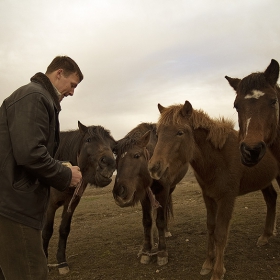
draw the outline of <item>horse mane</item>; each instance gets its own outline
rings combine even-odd
[[[156,124],[154,123],[142,123],[138,125],[128,133],[127,134],[125,137],[117,141],[117,146],[116,144],[115,152],[117,155],[121,155],[122,154],[133,147],[134,145],[138,145],[137,144],[140,139],[147,131],[151,130],[153,134],[156,134]]]
[[[181,114],[181,110],[183,107],[182,103],[177,105],[172,105],[164,109],[160,116],[158,121],[158,125],[166,125],[170,124],[175,125],[191,126],[192,129],[195,130],[200,128],[206,130],[208,133],[207,140],[211,142],[215,148],[221,149],[224,145],[227,139],[229,134],[234,130],[234,123],[232,120],[226,119],[222,117],[214,119],[209,117],[208,114],[201,110],[193,110],[191,117],[187,119]]]
[[[115,140],[112,136],[110,131],[104,128],[103,126],[98,125],[96,126],[88,126],[88,131],[89,135],[93,137],[100,138],[104,139],[109,137],[111,140],[115,142]]]
[[[71,162],[72,163],[76,162],[76,158],[78,153],[80,152],[81,144],[84,135],[78,129],[74,130],[72,130],[64,131],[60,132],[60,144],[58,149],[56,153],[56,157],[57,159],[68,158]],[[110,131],[99,125],[95,126],[94,125],[86,127],[88,128],[88,134],[92,137],[96,139],[100,138],[103,139],[108,138],[115,142],[114,138],[111,135]]]
[[[265,77],[263,72],[255,72],[257,73],[253,73],[243,78],[240,82],[238,88],[240,92],[242,95],[246,95],[248,92],[249,91],[256,90],[260,90],[266,87],[268,83]],[[280,90],[279,85],[276,84],[275,89],[276,89],[279,94],[280,92]]]

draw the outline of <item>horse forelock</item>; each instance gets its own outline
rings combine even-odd
[[[267,87],[268,83],[264,75],[264,73],[258,72],[254,73],[253,73],[243,78],[240,83],[238,88],[238,92],[240,92],[240,94],[245,95],[249,92],[253,90],[261,90],[266,87]]]
[[[99,126],[89,126],[88,128],[88,132],[91,137],[98,137],[102,139],[109,138],[113,140],[114,141],[115,141],[111,134],[109,130],[105,129],[103,126],[97,125]]]
[[[207,140],[211,142],[215,147],[220,149],[223,147],[230,132],[234,131],[234,123],[232,120],[228,120],[224,118],[214,119],[210,118],[204,111],[200,110],[193,110],[193,113],[189,119],[185,118],[180,112],[184,105],[180,104],[178,105],[173,105],[164,109],[160,116],[158,122],[158,126],[163,125],[177,125],[190,126],[194,130],[201,128],[206,130],[208,133]]]
[[[123,154],[132,148],[136,145],[137,145],[142,136],[148,131],[150,130],[151,132],[155,134],[156,132],[156,125],[153,123],[142,123],[138,125],[133,129],[123,138],[117,141],[117,142],[115,150],[117,156],[119,156]]]
[[[117,157],[126,154],[127,151],[133,147],[136,143],[135,139],[128,138],[124,138],[119,140],[118,140],[115,148],[115,152]]]
[[[186,125],[186,123],[183,117],[180,112],[183,107],[182,103],[177,105],[172,105],[164,109],[162,113],[161,113],[157,123],[157,126],[164,125],[176,125],[180,124],[182,125]]]

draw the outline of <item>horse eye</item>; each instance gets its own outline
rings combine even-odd
[[[271,105],[275,105],[277,103],[277,99],[276,98],[271,101]]]
[[[140,156],[140,154],[138,153],[134,155],[134,158],[138,159]]]
[[[90,143],[88,142],[91,142],[91,138],[87,138],[86,141],[86,142]]]
[[[182,135],[185,133],[181,130],[180,129],[177,133],[177,135],[181,136]]]

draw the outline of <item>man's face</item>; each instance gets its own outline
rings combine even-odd
[[[60,102],[61,102],[63,98],[69,96],[67,95],[73,96],[75,88],[76,88],[80,81],[79,76],[78,77],[77,73],[73,73],[66,77],[66,75],[65,77],[63,71],[61,68],[61,72],[58,73],[58,78],[55,85],[57,89],[61,94],[60,99],[59,97]]]

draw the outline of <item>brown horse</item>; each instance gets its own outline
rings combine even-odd
[[[144,264],[148,264],[153,254],[157,254],[157,263],[162,266],[168,262],[168,254],[166,248],[166,241],[165,237],[168,236],[167,221],[169,214],[172,214],[172,200],[171,195],[175,188],[177,183],[183,178],[188,168],[185,166],[179,168],[176,176],[171,177],[164,177],[160,180],[153,180],[148,171],[148,161],[153,152],[157,140],[156,135],[156,125],[149,123],[141,123],[127,134],[125,137],[118,141],[115,151],[117,156],[116,158],[117,166],[117,173],[113,190],[113,195],[116,203],[121,207],[133,206],[140,201],[142,207],[144,234],[144,241],[142,249],[140,253],[141,257],[140,262]],[[159,239],[157,251],[153,250],[154,248],[152,224],[153,224],[153,209],[157,211],[156,224]]]
[[[79,189],[70,188],[61,192],[51,187],[50,198],[47,211],[46,220],[44,224],[42,235],[43,239],[43,247],[46,255],[48,258],[48,245],[53,233],[54,218],[56,211],[59,207],[63,206],[62,218],[59,230],[59,242],[56,256],[59,270],[62,275],[69,271],[69,267],[66,260],[66,249],[67,239],[70,232],[71,221],[74,212],[84,191],[88,184],[94,185],[98,187],[106,187],[112,180],[112,176],[116,166],[113,150],[116,143],[109,131],[100,126],[86,126],[78,122],[79,130],[60,132],[60,145],[55,157],[57,160],[70,162],[73,165],[79,165],[83,177],[81,185]]]
[[[273,235],[275,223],[277,193],[270,182],[278,176],[278,165],[273,156],[268,152],[259,164],[251,168],[242,165],[239,157],[238,134],[233,127],[233,123],[222,119],[216,120],[212,119],[202,111],[193,110],[192,106],[187,100],[184,105],[175,105],[165,108],[159,104],[160,117],[157,126],[158,140],[152,157],[148,165],[151,176],[155,179],[159,179],[167,173],[174,173],[179,168],[190,163],[194,171],[197,181],[201,187],[207,211],[208,247],[207,257],[202,267],[201,274],[205,275],[213,269],[212,280],[221,280],[225,272],[224,263],[224,253],[228,237],[229,227],[234,207],[235,200],[237,196],[261,189],[267,205],[267,213],[264,233],[258,238],[258,245],[266,244],[269,237]]]
[[[279,109],[280,87],[276,84],[279,76],[279,65],[277,61],[272,59],[271,62],[265,71],[260,73],[253,73],[241,79],[225,77],[236,92],[236,97],[234,102],[234,106],[238,112],[240,145],[242,163],[248,166],[253,166],[261,160],[265,153],[267,146],[280,164],[280,134]]]

